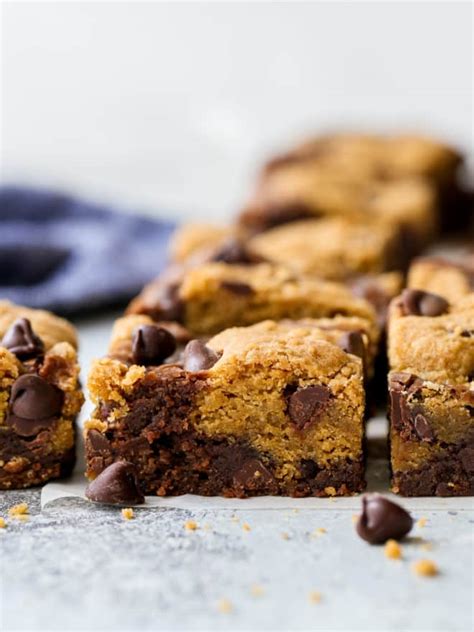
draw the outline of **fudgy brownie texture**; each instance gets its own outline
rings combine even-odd
[[[166,355],[172,347],[157,352],[153,363],[136,364],[136,343],[146,328],[149,339],[151,329],[160,330],[160,326],[147,317],[128,316],[117,322],[111,343],[109,356],[95,363],[89,377],[89,389],[96,408],[85,428],[88,476],[93,479],[112,463],[125,460],[135,466],[142,491],[147,494],[170,495],[190,493],[241,497],[268,494],[325,496],[356,493],[364,489],[364,404],[363,367],[361,358],[328,341],[335,333],[311,323],[278,323],[267,321],[250,327],[228,329],[206,342],[193,340],[187,344],[179,360],[172,363]]]
[[[129,306],[128,313],[146,314],[157,320],[177,320],[195,336],[212,335],[228,327],[250,325],[266,319],[279,320],[285,318],[298,319],[308,317],[358,316],[372,323],[372,328],[377,329],[375,310],[367,300],[355,297],[344,285],[323,281],[309,276],[297,276],[286,267],[272,264],[233,264],[214,262],[188,268],[182,267],[173,269],[150,284]]]
[[[445,257],[421,257],[414,260],[409,269],[407,281],[408,287],[423,290],[441,295],[450,301],[455,301],[470,293],[474,292],[474,253],[467,254],[456,259],[452,259]]]
[[[391,466],[393,491],[409,496],[426,495],[466,495],[474,492],[474,292],[455,303],[449,303],[441,296],[409,288],[391,304],[388,331],[388,352],[391,370],[389,374]]]
[[[68,322],[48,312],[20,307],[5,301],[0,301],[0,489],[11,489],[29,487],[69,473],[74,465],[75,455],[74,440],[75,436],[74,422],[83,402],[83,397],[78,380],[79,369],[76,352],[77,343],[75,331]]]

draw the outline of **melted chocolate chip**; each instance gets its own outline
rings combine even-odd
[[[300,472],[304,478],[315,478],[318,473],[319,469],[316,462],[311,459],[302,459],[300,465]]]
[[[416,414],[414,420],[414,429],[420,440],[425,442],[430,443],[434,440],[434,433],[430,424],[424,415],[420,414]]]
[[[220,284],[222,288],[232,293],[237,295],[246,296],[252,294],[253,290],[251,286],[245,283],[228,281],[224,281]]]
[[[291,420],[297,427],[300,431],[304,429],[319,418],[327,406],[331,396],[331,392],[326,386],[320,385],[314,385],[301,388],[292,393],[289,397],[288,402],[288,413]]]
[[[196,339],[189,342],[186,346],[183,353],[183,366],[185,370],[192,372],[210,369],[219,360],[219,355],[200,340]]]
[[[434,317],[444,314],[449,310],[449,303],[442,297],[438,295],[420,290],[410,289],[406,289],[402,292],[401,299],[401,303],[404,315],[416,315]]]
[[[247,250],[244,244],[239,240],[235,238],[230,238],[215,252],[211,260],[215,262],[223,262],[229,264],[251,264],[255,262],[256,258],[251,255]]]
[[[360,332],[356,331],[350,331],[342,334],[337,343],[340,348],[346,352],[364,359],[365,355],[365,348],[364,341],[363,337]]]
[[[91,501],[105,504],[120,505],[132,505],[144,503],[144,497],[140,489],[136,469],[132,463],[125,461],[120,461],[110,465],[104,470],[88,485],[85,495]]]
[[[356,524],[356,529],[359,536],[363,539],[372,544],[380,544],[385,542],[389,539],[401,540],[412,529],[413,521],[409,513],[399,505],[388,500],[382,496],[377,494],[367,494],[362,499],[362,512]]]
[[[60,414],[63,402],[63,393],[56,387],[50,384],[37,375],[28,374],[20,377],[13,384],[7,421],[20,436],[32,436],[38,433],[41,429],[48,428],[57,418]]]
[[[19,318],[9,327],[0,343],[0,346],[7,348],[10,352],[14,354],[21,360],[25,360],[33,358],[40,355],[44,352],[44,343],[34,332],[29,319],[23,318]]]
[[[167,330],[161,327],[150,325],[142,325],[135,331],[132,342],[132,357],[134,363],[147,366],[150,365],[159,365],[176,351],[176,341],[173,335]]]

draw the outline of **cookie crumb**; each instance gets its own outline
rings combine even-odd
[[[324,534],[328,531],[324,528],[321,527],[314,530],[311,535],[314,537],[319,537],[319,536]]]
[[[248,532],[249,530],[250,532],[251,528],[249,524],[245,522],[245,523],[242,524],[242,526],[243,530]]]
[[[198,524],[193,520],[189,520],[185,522],[184,527],[186,530],[190,531],[194,531],[198,529]]]
[[[0,517],[0,528],[6,528],[7,524],[5,520],[3,519],[5,518]]]
[[[430,542],[422,542],[420,546],[421,550],[425,551],[429,551],[433,550],[433,544]]]
[[[358,519],[359,519],[359,515],[355,514],[354,513],[351,517],[352,522],[353,524],[357,523]]]
[[[281,537],[285,540],[289,540],[289,534],[286,532],[282,532],[281,535]]]
[[[232,612],[233,608],[233,606],[231,602],[227,599],[224,598],[219,600],[217,605],[219,612],[226,614]]]
[[[420,528],[426,527],[425,526],[427,522],[427,518],[423,517],[422,517],[417,521],[416,526]]]
[[[412,566],[412,569],[414,573],[420,576],[431,577],[438,575],[439,571],[437,565],[431,560],[424,559],[416,561]]]
[[[132,508],[123,508],[121,511],[122,517],[126,520],[130,520],[134,518],[134,513]]]
[[[207,523],[203,526],[203,530],[207,532],[212,530],[211,524]]]
[[[400,559],[402,556],[402,550],[400,546],[396,540],[390,539],[386,542],[384,549],[384,553],[387,558],[392,559]]]
[[[29,514],[29,508],[27,503],[21,503],[11,507],[8,511],[8,515],[12,518],[23,520],[25,520],[27,515]]]
[[[311,591],[309,594],[309,602],[312,604],[316,604],[320,603],[321,599],[321,593],[318,591]]]
[[[251,594],[256,597],[259,597],[263,595],[264,594],[264,590],[262,586],[258,584],[253,584],[251,588]]]

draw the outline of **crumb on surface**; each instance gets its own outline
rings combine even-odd
[[[6,528],[7,524],[4,518],[2,517],[0,517],[0,528]]]
[[[325,528],[319,527],[314,530],[311,535],[314,537],[319,537],[319,536],[324,534],[328,532],[327,531]]]
[[[243,530],[248,532],[248,531],[252,530],[251,529],[250,525],[246,522],[242,524],[242,526]]]
[[[439,571],[437,565],[431,560],[426,559],[422,559],[415,562],[412,566],[413,572],[419,576],[432,577],[438,575]]]
[[[251,594],[256,597],[262,596],[264,594],[264,590],[262,586],[258,584],[253,584],[251,587]]]
[[[359,515],[355,514],[354,513],[351,517],[352,522],[353,524],[357,523],[358,519],[359,519]]]
[[[212,528],[211,524],[208,523],[204,524],[203,529],[203,530],[207,531],[211,531],[212,529]]]
[[[29,508],[27,503],[21,503],[11,507],[8,511],[8,515],[12,518],[13,518],[26,519],[24,518],[20,518],[21,515],[23,517],[30,513],[29,512]]]
[[[289,534],[286,532],[282,532],[281,535],[281,537],[285,540],[289,540]]]
[[[386,558],[393,559],[400,559],[402,556],[402,549],[398,542],[392,539],[388,539],[386,543],[384,549],[384,553]]]
[[[422,544],[421,542],[420,548],[424,551],[429,551],[433,550],[433,544],[430,542],[423,542]]]
[[[320,603],[321,599],[321,593],[318,591],[311,591],[309,594],[309,602],[312,604],[316,604]]]
[[[427,518],[423,517],[422,517],[416,522],[416,526],[420,528],[426,527],[425,526],[427,522]]]
[[[185,521],[184,528],[189,531],[194,531],[198,529],[198,525],[196,521],[192,520]]]
[[[226,614],[232,612],[233,608],[233,604],[227,599],[223,598],[219,600],[217,605],[219,612]]]
[[[126,520],[130,520],[134,518],[134,513],[132,508],[123,508],[121,511],[122,517]]]

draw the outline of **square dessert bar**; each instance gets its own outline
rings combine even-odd
[[[392,471],[392,483],[394,491],[409,496],[437,495],[441,496],[474,495],[474,292],[451,305],[443,297],[420,290],[408,289],[391,303],[388,328],[388,356],[391,370],[389,374],[391,463]]]
[[[474,291],[474,253],[452,259],[445,257],[421,257],[414,260],[409,269],[407,281],[408,287],[423,290],[441,295],[450,301],[456,301],[460,298]]]
[[[348,288],[343,285],[324,281],[310,277],[297,276],[286,267],[267,263],[242,265],[212,262],[193,267],[172,269],[147,286],[143,291],[129,306],[128,313],[146,314],[157,320],[176,320],[196,336],[212,335],[232,326],[246,326],[268,319],[272,320],[329,317],[339,315],[365,318],[371,325],[374,337],[378,335],[375,311],[365,299],[355,297]]]
[[[77,341],[74,328],[66,321],[48,312],[20,307],[5,301],[0,301],[0,489],[12,489],[28,487],[70,473],[75,462],[75,436],[74,423],[83,401],[78,378],[79,370],[76,351]]]
[[[228,329],[207,341],[191,340],[177,358],[176,349],[179,345],[171,334],[169,325],[155,323],[148,316],[128,316],[116,322],[108,356],[94,364],[89,379],[89,389],[96,407],[85,427],[88,477],[93,479],[117,460],[133,464],[142,491],[147,494],[174,495],[189,493],[238,497],[258,495],[327,496],[357,493],[365,487],[363,450],[365,401],[362,360],[328,340],[334,334],[312,323],[278,323],[267,321],[249,327]]]
[[[240,226],[251,232],[261,232],[281,224],[303,219],[325,216],[341,216],[362,222],[381,221],[401,233],[407,258],[417,253],[433,239],[438,229],[437,196],[430,183],[420,177],[400,178],[390,180],[361,177],[345,170],[335,170],[324,165],[305,161],[291,163],[265,173],[257,184],[256,191],[239,218]]]

